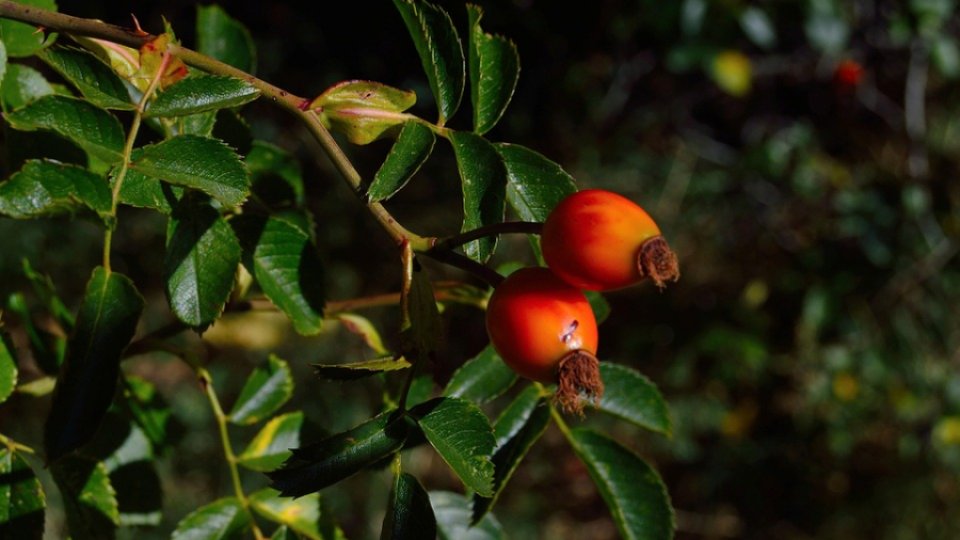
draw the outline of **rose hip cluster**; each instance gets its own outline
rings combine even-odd
[[[582,394],[596,403],[603,395],[603,385],[596,356],[598,341],[597,323],[590,304],[581,290],[602,291],[623,288],[649,277],[659,288],[679,278],[679,269],[676,256],[661,235],[658,226],[641,207],[619,195],[605,190],[584,190],[567,197],[553,210],[544,224],[541,240],[543,255],[550,268],[534,267],[517,270],[495,289],[488,303],[486,325],[492,344],[505,363],[520,375],[529,379],[558,386],[555,398],[565,412],[583,413]]]

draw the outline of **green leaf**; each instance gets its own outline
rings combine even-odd
[[[16,359],[14,355],[15,350],[8,334],[0,328],[0,404],[7,400],[17,386],[18,368]]]
[[[160,479],[154,465],[155,456],[152,443],[144,431],[119,409],[119,403],[107,413],[100,431],[102,435],[97,437],[92,443],[84,448],[84,456],[92,456],[101,459],[107,473],[118,504],[118,523],[122,526],[159,524],[162,518],[163,497]]]
[[[300,430],[303,423],[303,414],[301,410],[275,417],[267,423],[238,457],[238,463],[252,470],[265,472],[278,468],[291,454],[290,449],[300,446]]]
[[[183,322],[196,328],[205,328],[220,315],[234,285],[235,274],[241,259],[241,247],[231,227],[209,203],[196,197],[184,197],[171,215],[164,265],[167,294],[172,312]]]
[[[266,488],[252,494],[249,498],[251,505],[255,511],[267,519],[276,523],[284,525],[304,537],[315,540],[334,540],[337,536],[337,530],[321,530],[321,502],[319,494],[314,493],[296,499],[280,496],[276,490]]]
[[[124,379],[125,386],[123,403],[127,408],[131,418],[149,439],[153,446],[160,448],[171,443],[167,433],[172,412],[169,406],[153,384],[148,381],[135,376],[126,375]]]
[[[183,188],[164,183],[158,179],[149,177],[132,170],[127,170],[120,192],[120,202],[124,204],[137,207],[154,209],[164,214],[170,214],[184,192]]]
[[[396,358],[390,356],[365,361],[337,364],[312,364],[318,376],[325,379],[343,381],[356,379],[379,373],[411,368],[411,363],[403,358]]]
[[[609,317],[611,309],[609,302],[606,299],[599,291],[583,291],[590,305],[598,325],[603,322]]]
[[[440,315],[437,306],[431,282],[425,270],[420,266],[418,261],[414,260],[414,268],[408,300],[409,320],[402,326],[400,338],[402,353],[416,363],[421,360],[432,360],[438,346],[439,337],[442,332]]]
[[[7,49],[7,54],[11,57],[26,57],[31,56],[41,49],[44,45],[47,37],[45,32],[38,32],[36,26],[7,19],[0,19],[0,36]],[[55,0],[17,0],[17,3],[32,6],[51,11],[57,11],[57,5]]]
[[[114,538],[119,519],[119,506],[105,466],[102,462],[81,456],[71,455],[53,464],[50,470],[62,496],[70,535],[74,540],[100,540]]]
[[[231,224],[237,233],[244,251],[243,262],[259,284],[266,296],[290,318],[296,331],[303,335],[314,335],[319,332],[323,318],[324,295],[322,266],[313,243],[307,232],[285,220],[276,217],[264,218],[250,215],[244,215],[232,220]]]
[[[54,89],[40,72],[30,67],[16,64],[8,64],[0,89],[4,110],[17,109],[43,96],[54,94]]]
[[[68,332],[72,332],[75,325],[75,317],[66,307],[58,294],[51,278],[47,275],[41,273],[33,269],[28,259],[24,258],[21,262],[24,276],[28,279],[37,297],[48,312],[56,321],[60,325]]]
[[[395,411],[387,411],[358,426],[315,443],[292,450],[292,455],[281,469],[266,473],[272,481],[271,487],[279,490],[282,495],[298,497],[321,490],[354,474],[365,467],[379,462],[401,449],[410,431],[410,421],[408,417]]]
[[[86,51],[74,48],[54,47],[41,52],[38,56],[80,91],[85,98],[96,106],[106,109],[135,110],[136,106],[131,100],[130,94],[125,84],[110,67],[94,55]]]
[[[457,493],[441,491],[431,491],[429,495],[436,518],[438,527],[438,540],[502,540],[506,537],[500,524],[492,514],[488,514],[478,523],[472,526],[470,503],[464,496]]]
[[[517,381],[517,375],[502,360],[490,344],[475,357],[469,360],[454,373],[444,391],[444,395],[466,399],[481,404],[488,402],[503,394]]]
[[[18,109],[3,115],[14,129],[29,131],[41,129],[52,131],[68,139],[90,154],[91,156],[107,163],[115,163],[121,160],[124,143],[124,131],[116,117],[104,110],[80,99],[57,95],[48,95],[39,98]]]
[[[360,145],[367,144],[383,136],[391,129],[407,121],[408,115],[400,114],[415,104],[416,96],[415,92],[402,90],[377,82],[358,80],[352,80],[339,83],[329,88],[311,102],[309,109],[320,111],[320,119],[327,127],[344,134],[351,143]]]
[[[416,121],[408,121],[403,126],[397,139],[368,189],[367,194],[369,201],[376,202],[388,199],[401,190],[420,168],[430,155],[435,143],[435,136],[429,128]]]
[[[528,148],[516,144],[499,143],[494,146],[502,159],[508,175],[507,200],[522,220],[540,222],[545,221],[555,206],[566,197],[577,191],[574,179],[557,164],[540,154]]]
[[[550,420],[550,409],[537,387],[529,385],[503,412],[494,424],[494,433],[496,440],[496,449],[492,459],[495,471],[494,480],[494,488],[492,497],[475,496],[472,521],[477,522],[492,508],[500,494],[527,453],[544,432]]]
[[[393,0],[402,17],[419,55],[432,92],[437,103],[439,116],[438,124],[443,125],[456,111],[459,106],[463,92],[465,75],[465,60],[458,34],[448,13],[439,7],[421,0]]]
[[[0,81],[2,81],[7,69],[8,60],[7,51],[5,46],[2,40],[0,40]]]
[[[510,40],[502,36],[495,36],[484,32],[479,25],[484,11],[479,6],[467,4],[469,35],[468,56],[473,110],[474,132],[478,134],[485,133],[494,127],[505,111],[514,93],[519,76],[520,60],[515,44]]]
[[[6,309],[13,313],[17,314],[24,331],[29,339],[31,351],[37,364],[45,373],[56,374],[63,361],[66,350],[66,340],[61,336],[55,335],[34,324],[30,308],[27,304],[26,300],[22,293],[17,292],[10,295],[7,300]]]
[[[672,539],[675,527],[674,516],[666,489],[656,471],[633,452],[601,434],[585,429],[573,429],[569,436],[575,452],[585,465],[610,510],[622,538],[629,540],[649,540]]]
[[[948,35],[939,35],[933,42],[931,50],[931,58],[935,67],[945,77],[949,79],[956,79],[960,74],[960,49],[958,46],[957,41]]]
[[[30,160],[23,165],[22,169],[0,184],[0,213],[16,219],[26,219],[72,212],[81,204],[102,215],[109,214],[111,206],[111,193],[105,179],[80,167],[47,160]]]
[[[656,386],[647,378],[637,371],[626,366],[604,362],[600,362],[600,372],[605,390],[599,406],[599,410],[621,418],[641,427],[669,436],[673,432],[668,408]]]
[[[375,326],[368,319],[352,313],[342,313],[335,316],[336,320],[348,331],[361,337],[366,345],[379,355],[386,356],[390,354],[384,345],[381,337]]]
[[[176,117],[243,105],[258,98],[260,94],[258,90],[245,81],[236,78],[223,76],[197,76],[187,78],[158,94],[145,111],[145,117]]]
[[[265,365],[256,368],[248,378],[237,399],[228,417],[231,422],[240,425],[250,425],[263,420],[285,404],[292,396],[294,384],[288,363],[274,355],[270,355]]]
[[[254,73],[256,65],[256,48],[252,37],[249,31],[243,24],[231,17],[220,7],[216,5],[198,6],[197,11],[196,33],[199,52],[217,59],[248,73]]]
[[[133,152],[130,165],[132,170],[163,180],[170,183],[200,190],[215,198],[228,206],[237,206],[244,202],[249,193],[249,179],[240,157],[229,147],[219,140],[191,135],[182,135],[151,145],[140,148]]]
[[[42,540],[44,530],[44,512],[46,505],[45,496],[40,482],[28,464],[16,453],[6,448],[0,448],[0,538],[31,540]]]
[[[253,191],[267,204],[282,204],[287,201],[291,201],[298,207],[304,204],[304,186],[301,168],[298,160],[288,152],[270,143],[258,140],[253,142],[252,147],[246,158],[246,166],[252,180]]]
[[[171,536],[171,540],[224,540],[236,538],[249,527],[249,514],[245,512],[237,499],[233,497],[226,497],[202,507],[182,519]]]
[[[486,417],[473,403],[457,398],[442,397],[432,400],[417,406],[409,412],[417,418],[418,424],[429,442],[468,488],[484,496],[492,496],[494,468],[490,459],[495,443],[494,434]]]
[[[90,440],[100,423],[111,402],[118,377],[121,354],[134,335],[144,302],[132,281],[123,275],[97,267],[93,272],[78,313],[76,326],[68,344],[66,361],[60,371],[50,413],[46,421],[44,443],[48,461],[52,462]]]
[[[483,138],[473,133],[450,131],[449,139],[453,147],[462,183],[464,214],[463,232],[489,225],[502,222],[504,218],[507,181],[507,171],[494,146]],[[467,255],[477,261],[484,262],[493,254],[498,239],[493,236],[470,242],[464,245],[464,250]]]
[[[408,473],[399,473],[395,478],[388,505],[384,518],[380,536],[381,540],[435,540],[437,536],[437,525],[431,505],[429,496],[417,479]]]

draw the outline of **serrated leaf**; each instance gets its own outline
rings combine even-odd
[[[115,491],[110,483],[108,473],[103,463],[86,457],[71,455],[53,464],[51,471],[62,496],[70,535],[74,540],[102,540],[114,538],[119,520],[119,509]]]
[[[431,505],[429,496],[416,478],[408,473],[400,473],[395,477],[381,531],[381,540],[435,540],[437,536],[437,525]]]
[[[167,294],[172,312],[183,322],[195,328],[205,328],[220,315],[233,287],[236,270],[241,258],[241,248],[232,228],[210,204],[196,197],[184,197],[170,217],[168,240],[164,260],[164,274]]]
[[[31,540],[42,540],[44,531],[44,512],[46,505],[45,496],[40,482],[28,464],[16,453],[7,448],[0,448],[0,538]]]
[[[171,540],[224,540],[236,538],[249,527],[249,515],[244,510],[238,500],[233,497],[227,497],[204,506],[193,512],[181,520],[171,537]]]
[[[378,358],[366,361],[337,364],[312,364],[318,376],[325,379],[343,381],[356,379],[380,373],[411,368],[411,364],[403,358],[389,357]]]
[[[368,466],[381,461],[401,449],[410,431],[410,419],[394,411],[387,411],[358,426],[315,443],[292,450],[292,455],[281,469],[266,473],[272,481],[272,487],[280,491],[281,495],[298,497],[321,490],[346,478]]]
[[[566,197],[577,191],[574,179],[556,163],[528,148],[516,144],[499,143],[494,146],[502,159],[507,172],[509,182],[506,193],[507,200],[522,220],[540,222],[545,221],[555,206]]]
[[[52,131],[68,139],[97,159],[112,164],[121,160],[124,141],[124,131],[116,117],[104,110],[80,99],[58,95],[48,95],[39,98],[18,109],[4,114],[6,119],[14,129],[29,131],[41,129]]]
[[[55,47],[44,50],[38,56],[74,86],[89,101],[99,107],[106,109],[133,110],[137,107],[131,100],[130,94],[125,84],[110,67],[94,55],[86,51],[73,48]]]
[[[415,104],[417,94],[372,81],[351,80],[339,83],[329,88],[311,102],[309,108],[319,112],[321,121],[330,129],[344,134],[351,143],[360,145],[367,144],[385,135],[389,130],[407,121],[408,115],[400,114]]]
[[[32,56],[44,46],[47,37],[44,31],[38,31],[36,26],[7,19],[0,19],[0,36],[7,48],[7,54],[11,57],[23,57]],[[57,11],[57,5],[55,0],[17,0],[17,3],[33,6],[50,11]]]
[[[8,334],[0,328],[0,404],[7,400],[17,386],[18,368],[16,358],[14,355],[15,350]]]
[[[492,346],[488,345],[475,357],[469,360],[454,373],[444,391],[444,395],[466,399],[481,404],[488,402],[503,394],[516,382],[517,376],[515,372],[505,365]]]
[[[105,179],[80,167],[47,160],[30,160],[16,173],[4,182],[0,183],[0,213],[16,219],[28,219],[71,212],[83,205],[102,215],[108,214],[111,206],[111,193]]]
[[[459,106],[463,93],[465,74],[465,59],[458,34],[448,13],[439,7],[421,0],[393,0],[412,38],[432,92],[437,103],[439,116],[438,124],[443,125],[456,111]]]
[[[164,214],[170,214],[184,192],[184,188],[165,183],[156,178],[149,177],[132,170],[127,170],[120,192],[120,202],[124,204],[137,207],[154,209]]]
[[[402,189],[416,173],[429,157],[435,144],[435,136],[429,128],[416,121],[408,121],[403,126],[397,139],[377,173],[367,191],[367,197],[372,202],[382,201],[390,198]]]
[[[291,530],[307,538],[315,540],[334,540],[335,536],[326,536],[320,527],[321,517],[320,494],[313,493],[296,499],[280,496],[276,490],[266,488],[250,495],[249,499],[251,505],[255,511],[270,521],[287,526]]]
[[[304,199],[304,186],[301,168],[298,160],[288,152],[270,143],[258,140],[253,141],[251,151],[247,154],[245,163],[252,180],[253,191],[257,194],[259,198],[268,204],[281,204],[285,201],[291,201],[298,207],[303,205]]]
[[[600,372],[605,390],[598,409],[609,414],[619,417],[641,427],[670,436],[672,428],[668,407],[654,383],[637,371],[626,366],[604,362],[600,362]]]
[[[66,360],[59,373],[51,409],[44,428],[44,443],[48,461],[54,461],[89,441],[97,429],[111,402],[118,377],[121,354],[134,335],[144,302],[132,281],[121,274],[96,267],[88,284],[77,317],[75,327],[68,344]]]
[[[240,425],[249,425],[263,420],[285,404],[293,394],[293,380],[288,363],[274,355],[270,356],[265,364],[255,369],[248,378],[228,417],[231,422]]]
[[[502,540],[506,538],[501,526],[493,515],[488,513],[479,523],[471,525],[471,515],[470,502],[461,494],[443,491],[431,491],[429,495],[436,518],[438,527],[438,540]]]
[[[502,222],[504,218],[507,181],[507,171],[502,160],[492,144],[474,133],[450,131],[449,138],[454,150],[462,184],[464,211],[464,220],[462,231],[466,232],[484,226]],[[464,245],[464,251],[470,258],[484,263],[494,252],[497,242],[497,236],[492,236],[470,242]]]
[[[583,462],[610,510],[621,537],[627,540],[657,540],[673,538],[675,525],[674,516],[666,489],[658,474],[642,459],[630,450],[603,435],[587,429],[575,429],[570,432],[570,438],[574,451]]]
[[[40,72],[30,67],[16,64],[8,64],[0,89],[4,110],[17,109],[43,96],[54,94],[55,90]]]
[[[417,406],[410,411],[417,420],[418,424],[429,442],[468,488],[484,496],[493,495],[493,483],[494,469],[490,458],[494,448],[495,440],[492,429],[486,417],[473,403],[457,398],[442,397],[432,400]]]
[[[260,94],[258,90],[245,81],[231,77],[221,76],[195,76],[183,80],[158,94],[145,111],[146,117],[176,117],[243,105],[258,98]]]
[[[313,335],[319,332],[323,318],[324,294],[322,286],[322,266],[313,243],[307,232],[285,220],[275,217],[265,218],[245,214],[231,221],[243,248],[243,262],[268,298],[289,317],[296,331],[303,335]]]
[[[229,147],[219,140],[191,135],[181,135],[156,144],[145,146],[133,152],[130,165],[132,170],[170,183],[200,190],[215,198],[228,206],[237,206],[244,202],[249,193],[249,179],[240,157]]]
[[[500,494],[527,453],[544,432],[550,420],[550,409],[537,387],[531,385],[515,399],[501,414],[494,426],[494,433],[496,440],[496,447],[492,459],[495,471],[492,497],[475,496],[474,501],[472,522],[477,522],[492,508]]]
[[[479,26],[484,11],[478,6],[467,4],[469,36],[468,58],[475,133],[482,134],[492,129],[503,115],[513,95],[519,77],[520,61],[515,44],[507,38],[486,33]]]
[[[197,6],[196,34],[199,52],[217,59],[248,73],[254,73],[256,65],[256,51],[253,39],[249,31],[242,23],[231,17],[218,5]]]
[[[290,448],[300,447],[300,431],[303,421],[303,414],[300,410],[275,417],[268,422],[253,439],[243,452],[237,457],[238,463],[252,470],[265,472],[278,468],[291,454]]]

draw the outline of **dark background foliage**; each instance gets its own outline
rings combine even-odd
[[[723,2],[598,1],[579,6],[519,0],[486,2],[485,28],[516,40],[523,68],[514,101],[490,139],[522,143],[561,163],[585,187],[603,187],[624,193],[651,211],[680,255],[683,278],[662,294],[649,284],[608,295],[613,315],[603,324],[600,357],[635,366],[656,381],[673,407],[675,436],[665,443],[620,425],[614,433],[657,463],[672,496],[680,538],[953,538],[960,532],[960,319],[955,315],[960,301],[960,209],[957,59],[948,57],[960,23],[951,0]],[[389,2],[236,2],[224,7],[249,27],[258,45],[257,76],[309,97],[341,79],[371,79],[418,92],[417,113],[432,116],[430,94],[402,22]],[[338,299],[396,289],[396,252],[299,126],[279,109],[258,101],[244,111],[256,135],[294,151],[302,160],[330,297]],[[319,433],[346,429],[368,414],[375,397],[356,386],[314,382],[305,362],[358,354],[359,340],[335,329],[310,340],[295,337],[278,318],[224,319],[207,336],[221,354],[213,369],[234,396],[250,366],[275,346],[298,373],[296,398]],[[617,535],[586,473],[553,433],[547,433],[505,493],[496,512],[514,538],[609,538]],[[170,523],[220,492],[228,483],[207,411],[190,372],[175,361],[154,360],[126,367],[159,384],[182,425],[182,436],[161,462]],[[21,257],[52,276],[66,299],[77,299],[101,251],[94,226],[1,220],[0,294],[22,287]],[[389,207],[410,229],[425,234],[444,234],[459,228],[459,188],[451,154],[444,150]],[[120,219],[137,220],[117,237],[117,264],[146,291],[161,291],[162,219],[132,209]],[[135,3],[61,1],[60,11],[126,25],[132,10],[147,30],[159,30],[164,15],[189,46],[196,8],[189,2]],[[324,493],[351,538],[376,534],[387,481],[368,474]],[[437,376],[444,377],[486,343],[481,312],[454,307],[445,314],[447,332]],[[732,95],[715,84],[717,52],[740,51],[752,65],[752,86],[744,95]],[[4,431],[34,429],[44,412],[18,399],[0,411]],[[766,12],[776,40],[768,45],[740,23],[745,8]],[[841,88],[833,70],[844,57],[860,61],[865,71],[859,88]],[[347,148],[366,177],[375,170],[388,145]],[[456,481],[424,455],[419,464],[428,487],[457,488]],[[523,239],[510,240],[495,261],[530,260]],[[836,48],[811,39],[833,23],[845,37]],[[463,8],[443,1],[461,29],[466,22]],[[388,335],[395,316],[386,309],[375,318]],[[700,4],[707,10],[699,24],[690,14]],[[920,85],[921,101],[910,101],[910,87]],[[169,315],[148,312],[146,325]]]

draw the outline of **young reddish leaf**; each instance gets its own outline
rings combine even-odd
[[[467,4],[469,36],[468,57],[475,133],[482,134],[492,129],[503,115],[513,95],[519,77],[520,61],[515,44],[506,38],[485,33],[479,25],[484,11],[478,6]]]
[[[501,159],[493,145],[474,133],[450,131],[449,139],[453,147],[462,184],[464,211],[464,220],[462,231],[469,231],[484,226],[502,222],[504,218],[507,180],[507,172]],[[494,253],[498,239],[494,236],[469,242],[463,248],[467,255],[477,261],[484,262]]]
[[[211,324],[221,313],[234,285],[235,274],[241,258],[241,248],[233,230],[216,209],[207,202],[194,197],[186,197],[181,200],[171,216],[164,265],[167,293],[172,311],[184,323],[197,328],[204,328]]]
[[[342,133],[354,144],[367,144],[383,136],[388,130],[407,121],[409,116],[401,113],[415,104],[416,96],[415,92],[402,90],[372,81],[353,80],[339,83],[329,88],[311,102],[309,107],[319,112],[321,120],[328,128]]]
[[[603,435],[587,429],[573,429],[570,434],[570,441],[575,452],[585,465],[610,510],[622,538],[629,540],[669,540],[674,536],[675,520],[666,489],[657,472],[635,453]]]
[[[171,540],[226,540],[239,537],[250,525],[249,515],[237,499],[233,497],[226,497],[204,506],[187,515],[179,524],[171,536]]]
[[[394,4],[400,13],[419,55],[432,92],[437,103],[439,116],[438,124],[443,125],[458,109],[463,93],[465,74],[465,62],[460,40],[449,14],[441,8],[422,0],[394,0]]]
[[[292,395],[293,389],[293,380],[288,363],[272,354],[265,364],[255,369],[248,378],[228,417],[231,422],[241,425],[248,425],[256,423],[262,420],[284,405]]]
[[[67,349],[66,360],[59,374],[52,405],[44,430],[44,443],[48,461],[52,462],[89,441],[97,429],[112,400],[118,377],[121,354],[134,335],[144,302],[132,281],[123,275],[97,266],[88,284]]]
[[[142,91],[146,91],[152,81],[162,69],[158,88],[163,89],[171,86],[186,77],[189,71],[185,63],[178,57],[167,54],[167,48],[174,39],[172,32],[168,28],[166,32],[141,46],[139,52],[139,69],[132,79],[133,84]]]
[[[73,85],[93,104],[106,109],[132,110],[136,107],[125,84],[112,69],[92,53],[75,48],[53,47],[43,51],[38,56]]]
[[[3,115],[14,129],[29,131],[41,129],[52,131],[66,138],[96,158],[111,164],[121,160],[124,141],[124,131],[116,117],[104,110],[80,99],[57,95],[48,95],[35,100],[21,108]]]
[[[200,52],[249,73],[254,73],[256,65],[256,54],[255,45],[250,33],[244,25],[231,17],[219,5],[197,6],[196,34],[197,38],[197,47]]]
[[[16,453],[5,447],[0,449],[0,538],[31,540],[39,540],[43,539],[46,501],[41,483],[29,465]]]
[[[395,476],[381,531],[381,540],[420,540],[435,539],[437,534],[437,525],[429,496],[417,479],[408,473],[401,473]]]
[[[367,191],[367,196],[371,203],[388,199],[401,190],[429,157],[435,143],[435,136],[429,128],[416,121],[407,121],[403,126],[397,139],[377,173]]]

